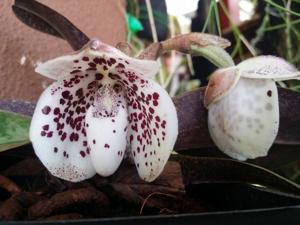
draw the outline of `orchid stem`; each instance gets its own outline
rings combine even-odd
[[[287,25],[285,30],[287,38],[286,37],[287,54],[287,58],[289,62],[292,58],[292,51],[291,34],[290,36],[291,32],[291,24],[290,11],[289,13],[291,6],[291,0],[288,0],[286,6],[287,11],[286,12],[286,25]]]
[[[149,19],[150,25],[153,41],[154,42],[158,42],[158,37],[156,28],[155,23],[154,17],[153,16],[153,12],[150,0],[145,0],[146,5]],[[164,81],[163,72],[161,67],[160,66],[159,77],[159,81],[160,85],[162,85]],[[162,66],[162,61],[160,58],[160,63]]]

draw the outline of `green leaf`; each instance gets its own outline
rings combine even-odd
[[[0,152],[24,145],[30,142],[28,134],[29,134],[29,128],[31,120],[31,118],[27,116],[2,110],[0,110]]]
[[[128,13],[126,13],[126,19],[127,25],[131,32],[132,31],[134,33],[139,32],[137,31],[142,31],[144,28],[140,21],[135,17],[132,15]]]
[[[191,48],[193,57],[194,56],[202,56],[209,60],[209,61],[215,65],[220,68],[224,68],[234,66],[234,62],[230,55],[222,48],[217,46],[210,45],[203,47],[199,47],[196,45],[192,45]]]

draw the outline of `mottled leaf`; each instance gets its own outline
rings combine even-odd
[[[23,115],[10,112],[6,111],[0,110],[0,152],[3,151],[23,145],[29,143],[29,139],[28,135],[31,118]]]

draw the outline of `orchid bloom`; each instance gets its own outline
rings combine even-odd
[[[30,131],[30,136],[35,152],[47,169],[55,176],[69,181],[76,182],[93,177],[96,173],[102,176],[110,176],[116,171],[125,155],[133,158],[140,177],[144,180],[150,182],[157,178],[162,171],[174,146],[178,132],[178,121],[175,107],[167,92],[152,79],[160,68],[156,61],[131,58],[115,48],[96,40],[92,40],[79,51],[73,54],[56,58],[38,65],[35,71],[45,76],[57,80],[48,87],[39,98],[32,120]]]
[[[218,70],[211,76],[205,95],[204,104],[208,109],[208,125],[210,134],[217,147],[226,154],[234,158],[241,160],[252,159],[257,157],[266,156],[277,135],[279,126],[279,108],[277,88],[274,81],[280,81],[294,79],[300,79],[300,72],[292,65],[280,58],[271,56],[259,56],[244,61],[236,66]]]

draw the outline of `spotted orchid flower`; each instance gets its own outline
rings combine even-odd
[[[241,160],[252,159],[257,157],[266,156],[277,135],[279,126],[279,108],[277,88],[274,81],[280,81],[294,79],[300,79],[300,72],[292,65],[280,58],[271,56],[259,56],[244,61],[236,66],[224,69],[217,70],[211,77],[205,95],[204,104],[208,109],[208,124],[210,135],[218,148],[231,157]]]
[[[130,57],[113,47],[96,40],[92,40],[79,51],[73,54],[56,58],[38,65],[35,71],[45,76],[57,80],[48,87],[39,98],[32,120],[30,131],[30,136],[35,152],[45,166],[53,175],[66,180],[76,182],[93,177],[96,173],[102,176],[110,176],[116,171],[125,155],[132,157],[138,171],[139,176],[144,180],[150,182],[157,178],[162,171],[169,157],[175,143],[178,132],[178,123],[176,109],[167,92],[152,79],[159,69],[157,61],[135,59]]]

